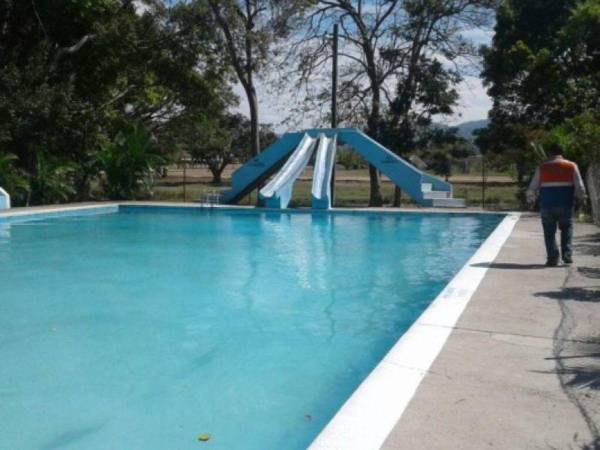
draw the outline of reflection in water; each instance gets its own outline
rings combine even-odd
[[[0,244],[5,243],[6,243],[10,240],[11,234],[10,232],[11,228],[10,224],[0,222]]]
[[[331,272],[331,266],[335,267],[336,263],[335,240],[335,235],[334,231],[335,223],[335,216],[330,214],[316,213],[312,215],[312,227],[316,236],[315,265],[315,270],[314,275],[317,281],[317,285],[320,290],[327,292],[327,297],[323,311],[326,319],[329,323],[329,334],[328,343],[334,338],[336,333],[336,322],[335,315],[333,310],[337,299],[337,289],[329,287],[328,276]]]
[[[306,215],[301,215],[281,213],[276,215],[274,214],[267,216],[265,223],[265,228],[266,232],[263,238],[273,240],[275,247],[275,256],[281,264],[291,266],[295,273],[297,278],[299,287],[306,289],[311,289],[311,268],[313,261],[311,253],[310,236],[302,226],[292,226],[297,221],[301,223],[306,221]]]

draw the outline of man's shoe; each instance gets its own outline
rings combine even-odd
[[[556,267],[558,265],[558,261],[556,260],[547,260],[546,265],[546,267]]]
[[[573,262],[573,261],[572,257],[568,256],[564,256],[566,257],[563,257],[563,262],[568,265],[572,264]]]

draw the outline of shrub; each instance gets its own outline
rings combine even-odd
[[[155,169],[166,163],[165,159],[157,150],[141,125],[133,124],[124,131],[118,134],[113,142],[108,144],[99,152],[98,159],[104,175],[101,182],[105,195],[112,200],[135,199],[144,196],[150,195],[154,179]]]

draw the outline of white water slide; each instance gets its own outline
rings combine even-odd
[[[6,209],[10,209],[11,207],[11,200],[10,196],[5,190],[0,187],[0,210]]]
[[[319,134],[319,143],[316,156],[314,170],[312,188],[312,208],[317,209],[329,209],[331,206],[331,183],[332,173],[335,165],[335,161],[337,142],[337,135],[329,138],[323,134]]]
[[[313,153],[316,142],[316,138],[311,138],[308,134],[304,134],[302,140],[282,168],[277,174],[265,187],[260,190],[260,196],[264,201],[267,208],[287,208],[291,198],[294,183],[306,167]]]

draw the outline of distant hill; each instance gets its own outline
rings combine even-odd
[[[465,139],[470,140],[474,140],[473,132],[478,129],[487,127],[489,123],[489,119],[483,119],[481,120],[471,121],[465,122],[455,125],[450,126],[445,124],[435,123],[432,124],[433,127],[443,129],[453,128],[457,128],[457,135]]]
[[[473,132],[478,129],[488,127],[489,119],[481,119],[483,120],[470,121],[466,122],[456,125],[458,129],[457,134],[459,136],[469,140],[474,140]]]

